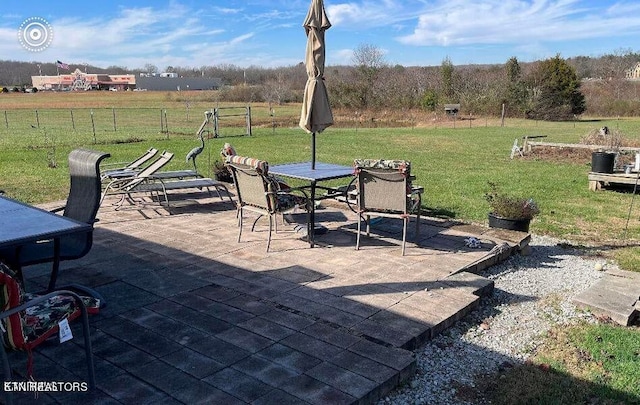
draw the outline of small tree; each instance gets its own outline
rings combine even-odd
[[[443,93],[447,99],[447,101],[451,101],[454,94],[454,66],[448,56],[442,62],[440,71],[441,75],[442,83],[442,89]]]
[[[357,93],[358,107],[367,108],[375,105],[376,89],[381,72],[387,65],[384,59],[384,54],[378,47],[368,44],[362,44],[353,52],[353,62],[355,66],[354,74],[355,78],[353,85]]]
[[[526,83],[522,80],[522,73],[520,65],[516,57],[511,57],[507,62],[505,66],[505,71],[507,83],[505,96],[504,96],[506,103],[510,106],[511,110],[523,113],[526,111],[528,96],[528,92],[526,87]]]
[[[429,89],[424,92],[420,101],[421,107],[426,110],[431,111],[435,111],[438,105],[438,93],[433,90]]]

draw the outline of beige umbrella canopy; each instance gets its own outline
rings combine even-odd
[[[330,106],[326,87],[324,81],[325,55],[325,32],[331,25],[326,15],[324,7],[323,0],[312,0],[307,15],[303,24],[307,35],[305,62],[308,78],[305,88],[300,121],[299,126],[312,135],[312,169],[315,169],[315,134],[322,131],[333,123],[333,117]]]

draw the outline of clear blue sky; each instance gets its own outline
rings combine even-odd
[[[114,65],[139,69],[149,62],[163,71],[167,66],[198,67],[231,64],[241,67],[257,66],[274,67],[294,65],[303,61],[306,37],[301,25],[311,0],[152,0],[102,0],[78,1],[0,0],[0,59],[49,62],[61,61],[75,64],[88,63],[102,67]],[[437,66],[448,57],[454,65],[469,64],[503,63],[514,55],[521,63],[559,55],[566,58],[579,55],[596,56],[627,51],[639,52],[640,22],[640,2],[636,0],[617,1],[527,0],[325,0],[325,7],[332,25],[326,35],[328,65],[351,64],[354,49],[363,44],[372,45],[384,52],[386,62],[391,64]],[[45,50],[34,52],[24,49],[18,41],[18,29],[28,17],[42,17],[53,30],[53,40]]]

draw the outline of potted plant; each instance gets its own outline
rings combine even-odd
[[[489,204],[491,210],[488,216],[490,227],[528,232],[531,219],[540,213],[540,209],[533,199],[514,196],[509,195],[500,190],[495,183],[489,182],[489,191],[484,195]]]
[[[216,160],[214,163],[213,168],[214,178],[219,181],[230,183],[233,183],[233,179],[231,173],[227,167],[222,163]]]

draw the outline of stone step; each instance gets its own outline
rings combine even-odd
[[[609,317],[610,319],[623,326],[628,326],[634,323],[636,319],[640,319],[640,274],[631,272],[619,271],[607,272],[602,279],[585,291],[574,298],[573,301],[579,308],[588,309],[597,315]]]

